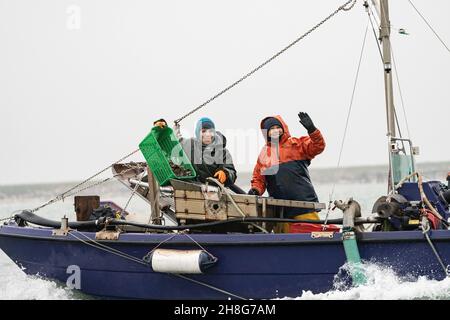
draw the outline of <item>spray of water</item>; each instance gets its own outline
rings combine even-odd
[[[21,270],[11,262],[7,262],[4,254],[0,251],[2,263],[0,265],[2,272],[0,279],[0,300],[68,300],[75,299],[73,292],[51,281],[45,280],[35,276],[28,276]]]
[[[346,276],[349,267],[344,266],[335,278],[334,286],[334,290],[325,293],[315,294],[309,291],[304,291],[300,297],[293,299],[286,298],[286,300],[450,300],[450,277],[442,281],[430,280],[424,277],[412,279],[411,277],[400,277],[390,268],[367,262],[364,266],[364,270],[367,276],[367,284],[359,287],[348,287],[348,282]]]

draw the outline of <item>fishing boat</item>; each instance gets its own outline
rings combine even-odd
[[[138,149],[100,172],[112,169],[113,177],[149,204],[149,223],[139,223],[130,219],[127,205],[122,208],[97,196],[75,196],[76,221],[69,221],[61,211],[61,221],[53,221],[37,215],[38,211],[98,183],[96,174],[34,210],[25,210],[7,219],[0,227],[0,248],[26,273],[57,281],[89,295],[107,298],[150,299],[162,300],[169,299],[269,299],[300,296],[304,290],[322,294],[333,289],[336,276],[343,274],[347,287],[363,285],[368,279],[363,265],[368,262],[388,266],[398,274],[413,279],[423,276],[441,281],[450,275],[450,233],[448,221],[450,217],[450,175],[447,184],[439,181],[425,181],[416,170],[415,156],[418,152],[410,139],[398,136],[393,93],[390,36],[391,31],[388,0],[364,2],[364,8],[371,18],[379,17],[379,43],[382,55],[386,97],[389,167],[388,192],[377,200],[371,214],[363,214],[356,199],[335,200],[332,204],[342,212],[342,218],[317,221],[284,219],[282,214],[285,207],[327,211],[327,204],[248,195],[227,188],[214,178],[204,183],[194,182],[192,167],[176,173],[174,163],[189,164],[185,159],[172,159],[183,156],[183,152],[163,152],[177,147],[177,140],[162,141],[162,135],[172,136],[172,129],[155,127]],[[249,77],[341,12],[353,9],[358,1],[349,0],[302,36],[188,115],[193,113]],[[147,162],[124,162],[128,157],[141,149]],[[290,233],[273,233],[276,223],[290,223]]]

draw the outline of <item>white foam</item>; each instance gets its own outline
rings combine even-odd
[[[2,272],[0,278],[0,300],[69,300],[74,299],[72,291],[57,285],[57,283],[34,276],[28,276],[8,259],[4,253],[0,250],[0,268]]]
[[[384,267],[369,263],[364,265],[364,267],[367,277],[367,284],[362,286],[351,288],[347,290],[337,289],[321,294],[314,294],[310,291],[306,292],[304,291],[300,297],[293,299],[285,298],[285,300],[413,300],[450,299],[450,277],[442,281],[430,280],[424,277],[420,277],[414,280],[400,277],[390,268]],[[335,286],[339,289],[342,279],[335,278]]]

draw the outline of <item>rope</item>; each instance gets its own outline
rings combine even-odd
[[[429,200],[424,191],[423,186],[423,179],[422,175],[417,172],[415,172],[410,175],[402,179],[393,189],[390,193],[389,195],[393,194],[394,192],[400,188],[404,183],[412,178],[412,177],[417,176],[418,180],[418,185],[419,191],[421,198],[422,203],[426,205],[431,211],[433,215],[441,221],[444,225],[448,226],[449,224],[439,213],[434,207]]]
[[[427,241],[431,248],[438,261],[444,272],[446,276],[446,277],[450,277],[449,270],[449,269],[444,263],[438,252],[435,247],[430,238],[429,233],[431,229],[428,219],[424,216],[422,222],[422,227],[424,228],[423,233],[427,240]]]
[[[140,259],[115,249],[102,244],[88,237],[82,233],[76,230],[72,230],[74,231],[70,233],[72,237],[87,245],[105,252],[107,252],[139,264],[149,267],[151,265],[143,259]],[[227,291],[199,281],[190,278],[179,274],[169,274],[200,285],[221,293],[241,300],[248,300],[244,298],[234,294]],[[154,248],[149,254],[149,255],[153,252],[163,244],[173,239],[177,235],[173,235],[173,236],[163,241]],[[91,243],[76,236],[74,233],[75,232],[79,233],[93,243]],[[201,245],[196,241],[189,236],[188,237],[201,247]],[[203,249],[206,252],[212,256],[207,250]]]
[[[102,244],[101,244],[78,231],[76,230],[72,230],[74,231],[69,234],[73,237],[83,243],[87,245],[95,248],[112,254],[123,258],[140,264],[142,265],[149,266],[149,264],[143,260],[132,256],[120,251]],[[94,243],[91,243],[78,237],[74,234],[76,232],[82,235]]]
[[[221,91],[188,113],[174,121],[177,124],[186,118],[193,114],[207,105],[248,78],[268,64],[274,60],[286,51],[295,45],[317,29],[322,25],[333,17],[341,11],[348,11],[352,9],[355,5],[357,0],[348,0],[342,5],[332,13],[309,30],[278,52],[265,61],[261,64]]]
[[[147,254],[143,259],[145,261],[147,261],[147,257],[149,260],[152,253],[153,253],[164,244],[168,242],[174,238],[175,238],[177,234],[175,234],[173,235],[160,243]]]
[[[211,285],[195,280],[179,274],[172,274],[175,276],[186,280],[200,285],[208,288],[213,290],[238,299],[239,300],[244,300],[242,301],[249,300],[247,299],[231,293],[222,289],[220,289]]]
[[[419,15],[427,25],[441,43],[450,54],[450,50],[449,48],[443,40],[431,25],[427,20],[416,7],[411,0],[408,0],[408,1],[414,9]]]
[[[201,249],[208,254],[208,255],[214,259],[218,259],[216,257],[207,250],[198,242],[189,235],[190,234],[184,233],[184,235],[185,235],[192,241]]]
[[[357,85],[359,77],[360,69],[364,52],[366,41],[369,24],[369,22],[367,22],[362,45],[359,58],[356,74],[353,87],[350,103],[347,114],[346,123],[342,140],[336,169],[337,170],[340,168],[343,151],[346,138],[351,114]],[[333,184],[332,190],[329,197],[329,203],[327,212],[325,220],[325,224],[327,223],[332,203],[332,199],[334,195],[336,184],[336,179]]]

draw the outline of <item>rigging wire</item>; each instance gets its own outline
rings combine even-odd
[[[394,68],[397,85],[399,91],[399,95],[403,112],[406,127],[409,139],[411,139],[411,136],[407,114],[406,110],[402,91],[399,76],[396,62],[394,53],[391,42],[391,52]],[[399,132],[400,138],[402,138],[402,134],[398,116],[395,106],[394,107],[394,112],[396,124]],[[382,56],[380,44],[376,35],[376,33],[373,23],[372,28],[374,33],[382,62],[383,64],[383,56]],[[371,6],[368,5],[368,9],[370,10],[369,16],[372,15],[374,20],[377,22],[377,17],[374,13]],[[402,140],[403,150],[404,148],[404,143]]]
[[[356,4],[357,0],[348,0],[328,16],[295,40],[281,50],[276,53],[272,56],[230,85],[206,101],[175,121],[175,125],[179,123],[183,120],[204,107],[214,100],[233,88],[254,74],[268,64],[277,58],[282,54],[292,47],[305,38],[334,16],[341,11],[350,11]]]
[[[372,27],[374,37],[376,41],[377,46],[382,64],[383,64],[383,56],[381,48],[374,24],[373,25],[372,17],[372,15],[375,21],[376,21],[375,15],[372,10],[371,6],[367,4],[369,20]]]
[[[399,91],[399,95],[403,112],[404,117],[405,119],[405,123],[409,139],[412,139],[406,110],[403,96],[400,81],[399,75],[395,58],[394,52],[391,43],[391,51],[392,55],[393,63],[397,85]],[[399,130],[400,132],[400,128],[399,126]]]
[[[441,43],[450,54],[450,49],[439,35],[431,25],[424,16],[417,8],[413,3],[411,0],[408,0],[408,1],[414,9],[423,20],[429,28],[434,34]]]
[[[350,103],[347,114],[346,123],[341,144],[340,149],[336,170],[340,169],[343,151],[346,138],[351,114],[353,106],[354,99],[357,85],[359,79],[360,69],[364,53],[366,42],[369,25],[369,21],[368,20],[366,26],[362,45],[360,53],[358,65],[355,77],[351,98]],[[336,180],[333,184],[332,190],[329,197],[329,203],[325,223],[329,220],[328,219],[335,190],[336,186]]]

